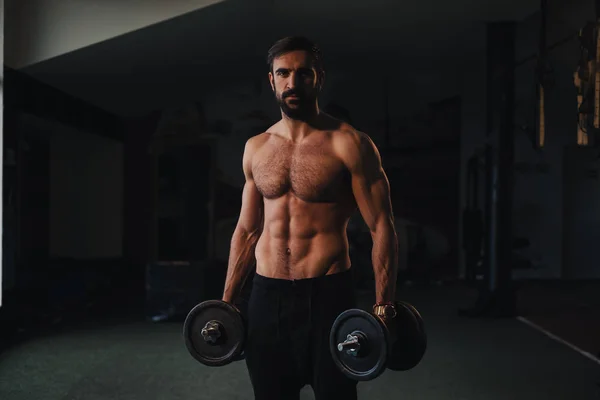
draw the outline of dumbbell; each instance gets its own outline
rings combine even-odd
[[[235,306],[220,300],[208,300],[196,305],[187,315],[184,324],[183,334],[186,346],[190,354],[199,362],[208,366],[223,366],[242,358],[246,337],[246,323],[241,313]]]
[[[342,373],[351,379],[359,381],[366,381],[374,379],[381,375],[386,368],[395,371],[405,371],[413,368],[421,362],[427,346],[427,339],[422,318],[418,311],[411,305],[405,302],[396,303],[397,315],[392,319],[385,322],[377,316],[369,312],[359,309],[352,309],[342,312],[333,323],[330,333],[330,350],[334,363]]]

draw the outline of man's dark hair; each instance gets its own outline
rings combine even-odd
[[[267,61],[269,67],[269,71],[273,73],[273,65],[274,59],[280,56],[293,51],[305,51],[311,54],[313,61],[313,65],[320,79],[324,71],[322,61],[321,51],[315,43],[304,37],[286,37],[279,40],[272,45],[268,52]]]

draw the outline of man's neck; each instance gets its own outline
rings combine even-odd
[[[299,141],[307,136],[316,129],[318,125],[318,121],[321,115],[320,111],[318,107],[316,107],[315,111],[308,117],[301,120],[297,119],[292,119],[282,112],[282,124],[286,129],[286,133],[293,142]]]

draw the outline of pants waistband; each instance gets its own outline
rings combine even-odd
[[[253,284],[265,287],[281,288],[294,287],[312,287],[319,286],[317,287],[337,286],[344,282],[350,282],[352,279],[352,273],[351,268],[345,271],[317,277],[307,278],[293,280],[267,277],[256,273],[253,279]]]

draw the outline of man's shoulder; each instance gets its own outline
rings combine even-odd
[[[263,132],[257,134],[251,137],[247,141],[247,143],[251,143],[253,145],[262,145],[274,135],[280,128],[281,120],[272,125]]]
[[[366,149],[370,149],[374,147],[374,143],[368,134],[357,129],[346,123],[342,123],[339,128],[332,132],[332,138],[334,143],[334,147],[345,153],[349,151],[351,152],[358,151],[359,154]]]
[[[252,153],[259,149],[269,138],[271,134],[268,130],[267,131],[260,133],[249,138],[246,142],[246,151]]]
[[[256,155],[264,144],[270,137],[270,133],[268,131],[258,134],[247,139],[245,145],[243,153],[243,158],[244,168],[246,168],[248,172],[246,173],[251,174],[252,165]]]

